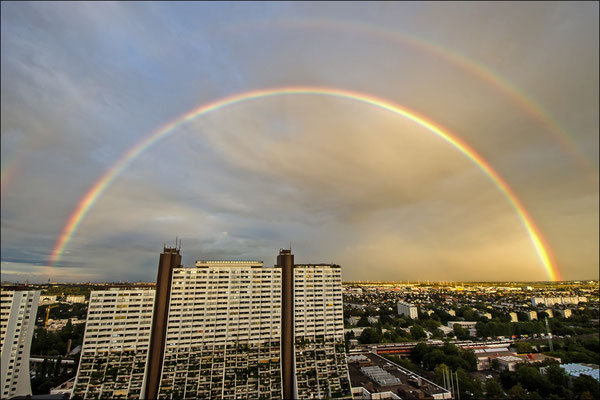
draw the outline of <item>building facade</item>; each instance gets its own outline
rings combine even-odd
[[[74,386],[72,398],[98,399],[141,398],[148,351],[155,292],[153,288],[113,288],[108,290],[92,291],[90,297],[87,321],[85,329],[80,361]]]
[[[349,379],[345,350],[343,318],[343,306],[341,269],[338,265],[322,264],[294,265],[294,302],[295,358],[296,398],[302,399],[343,398],[351,398],[352,394]]]
[[[17,396],[27,396],[32,394],[30,382],[29,363],[30,350],[35,326],[35,322],[40,294],[39,290],[28,290],[24,288],[3,288],[0,292],[0,346],[1,350],[0,363],[0,398],[7,399]]]
[[[165,248],[160,259],[156,289],[92,292],[80,366],[72,396],[81,398],[210,399],[352,398],[346,361],[344,341],[341,271],[340,266],[322,264],[294,265],[291,250],[286,252],[275,267],[265,267],[261,261],[197,261],[194,267],[183,267],[178,248]],[[131,308],[132,298],[145,291],[153,306]],[[124,331],[121,319],[132,322],[131,329]]]
[[[85,303],[86,300],[84,295],[70,295],[66,296],[66,302],[71,304],[78,303]]]
[[[261,261],[197,261],[194,268],[174,267],[173,274],[162,374],[158,390],[158,398],[194,398],[216,399],[281,398],[280,351],[281,302],[281,270],[274,268],[264,268]]]
[[[401,315],[407,316],[413,319],[418,319],[418,312],[417,307],[409,303],[404,302],[402,301],[398,301],[397,306],[398,314]]]

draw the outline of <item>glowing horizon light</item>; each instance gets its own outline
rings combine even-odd
[[[370,95],[352,91],[327,87],[299,86],[284,87],[249,91],[232,95],[200,106],[158,128],[128,150],[102,175],[80,201],[64,227],[53,249],[49,261],[51,267],[55,266],[84,218],[95,203],[119,174],[126,168],[140,155],[155,143],[172,133],[176,128],[197,117],[224,107],[251,100],[284,95],[318,95],[349,99],[390,111],[407,119],[435,134],[446,141],[472,161],[484,172],[504,195],[519,216],[550,279],[554,281],[560,280],[559,272],[549,247],[526,209],[508,185],[492,167],[467,144],[448,130],[410,109]]]

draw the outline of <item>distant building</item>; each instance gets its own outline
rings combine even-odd
[[[358,322],[360,319],[359,317],[353,316],[354,317],[349,317],[348,320],[349,325],[354,326],[356,326]]]
[[[437,384],[372,352],[364,352],[348,356],[348,365],[354,399],[435,399],[443,400],[452,398],[451,392]]]
[[[556,311],[564,318],[570,318],[572,314],[572,311],[569,309],[560,309]]]
[[[541,362],[545,360],[550,359],[561,362],[560,358],[549,356],[539,353],[533,354],[511,355],[496,357],[497,361],[498,359],[500,371],[501,370],[515,371],[517,364],[528,363],[532,364],[534,363]]]
[[[456,316],[456,311],[454,309],[450,309],[448,312],[448,314],[452,316]]]
[[[551,309],[547,309],[543,311],[548,315],[549,318],[553,318],[553,311]]]
[[[379,322],[379,316],[370,316],[366,318],[370,324],[375,324]]]
[[[541,306],[546,305],[544,306],[561,305],[576,305],[582,302],[587,302],[587,297],[569,296],[567,297],[535,297],[531,298],[531,303],[534,307]]]
[[[0,398],[7,399],[17,396],[28,396],[32,394],[30,382],[29,363],[29,358],[40,294],[40,290],[29,290],[25,287],[3,288],[0,292],[0,346],[1,350],[0,361]]]
[[[511,317],[511,322],[518,322],[518,317],[517,313],[513,312],[511,312],[510,314],[509,312],[510,319]]]
[[[78,303],[85,303],[85,297],[84,295],[78,296],[74,295],[70,295],[66,297],[66,302],[71,304]]]
[[[572,377],[578,377],[582,375],[586,375],[590,376],[596,380],[596,381],[600,382],[600,370],[598,365],[592,364],[568,363],[570,364],[561,364],[560,367],[564,369],[567,374]]]
[[[536,320],[537,320],[537,312],[535,311],[526,311],[525,314],[526,314],[529,321]]]
[[[48,319],[47,330],[50,331],[56,331],[61,329],[65,327],[69,321],[70,320],[73,326],[74,325],[82,324],[86,323],[86,320],[80,320],[77,318],[73,318],[69,319]]]
[[[437,328],[442,331],[445,335],[449,335],[448,334],[453,332],[453,328],[449,328],[451,327],[441,325]]]
[[[401,301],[398,301],[397,306],[398,314],[407,316],[413,319],[418,319],[418,312],[417,307],[409,303]]]
[[[57,302],[57,296],[55,295],[41,295],[39,301],[39,305],[47,305],[52,304]]]
[[[492,317],[491,313],[487,312],[481,312],[479,313],[478,313],[480,317],[484,317],[488,319],[489,320],[493,319],[492,318]]]
[[[477,322],[475,321],[447,321],[447,326],[454,329],[454,325],[458,325],[462,327],[463,328],[468,330],[470,336],[475,336],[477,335],[476,330],[476,326]]]

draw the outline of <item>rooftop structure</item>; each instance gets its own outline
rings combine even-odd
[[[450,391],[374,353],[370,352],[351,354],[348,359],[348,365],[353,391],[356,395],[362,394],[361,388],[372,394],[391,392],[395,397],[380,397],[383,398],[421,398],[446,399],[452,398]],[[363,398],[376,398],[374,397],[366,397],[363,392]]]
[[[586,375],[590,376],[596,380],[600,382],[600,370],[598,365],[592,364],[569,363],[567,364],[561,364],[560,367],[564,369],[567,374],[574,377],[578,377],[582,375]]]

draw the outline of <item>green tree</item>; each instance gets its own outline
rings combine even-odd
[[[580,397],[580,400],[595,400],[594,396],[588,391],[586,391],[582,393]]]
[[[453,324],[453,329],[454,333],[459,340],[468,340],[470,337],[468,331],[464,328],[458,324]]]
[[[514,400],[522,400],[527,398],[527,393],[523,387],[519,384],[518,384],[514,386],[509,390],[508,395],[509,399]]]
[[[598,382],[590,376],[586,375],[581,375],[573,379],[573,392],[577,395],[583,395],[584,392],[589,392],[592,396],[596,400],[600,398],[600,391]]]
[[[381,334],[377,329],[373,328],[365,328],[359,337],[359,341],[363,344],[373,344],[380,343],[382,339],[382,335]]]
[[[569,383],[569,378],[565,371],[556,364],[553,364],[547,367],[546,366],[545,374],[548,379],[554,387],[567,387]]]
[[[500,384],[494,379],[488,379],[485,383],[485,387],[484,389],[486,393],[486,398],[489,399],[500,399],[505,398],[505,395]]]
[[[497,371],[499,368],[499,361],[495,358],[491,360],[490,365],[491,369]]]
[[[517,365],[516,369],[516,373],[518,381],[523,387],[531,392],[537,392],[543,395],[548,395],[550,392],[551,384],[547,377],[541,374],[538,369],[532,366],[523,364],[521,365]]]
[[[530,353],[532,352],[532,348],[530,343],[528,342],[517,342],[516,345],[517,353]]]
[[[427,337],[427,336],[424,330],[421,326],[417,325],[413,325],[410,329],[411,336],[416,340],[419,340]]]
[[[424,343],[418,343],[411,351],[411,359],[415,364],[420,365],[423,360],[425,356],[429,351],[429,350],[428,346]]]

